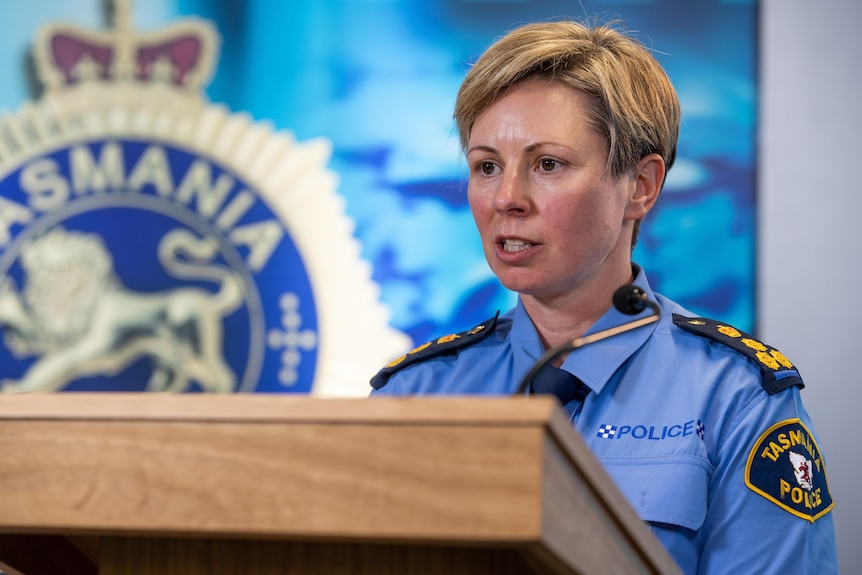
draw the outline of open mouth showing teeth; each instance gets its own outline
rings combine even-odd
[[[533,244],[526,242],[522,240],[511,239],[507,239],[502,242],[503,250],[507,252],[518,252],[526,249],[533,246]]]

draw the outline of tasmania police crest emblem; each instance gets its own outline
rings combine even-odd
[[[219,40],[213,26],[201,19],[187,19],[155,33],[134,32],[128,2],[116,2],[111,30],[95,31],[54,23],[41,28],[34,46],[36,70],[45,94],[0,122],[0,388],[4,392],[81,390],[108,391],[238,392],[279,391],[345,396],[367,396],[369,375],[409,345],[406,335],[389,328],[387,311],[381,304],[340,199],[335,175],[326,169],[331,146],[323,139],[299,143],[292,136],[205,101],[202,92],[216,64]]]
[[[776,423],[760,436],[749,454],[746,469],[746,484],[751,489],[792,514],[812,522],[823,516],[833,509],[834,505],[828,486],[824,459],[813,434],[798,418]]]

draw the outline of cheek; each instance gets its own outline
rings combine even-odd
[[[474,220],[481,233],[483,224],[488,222],[490,213],[493,209],[493,207],[488,199],[482,195],[472,191],[468,186],[468,204]]]
[[[612,190],[603,190],[595,193],[581,195],[576,198],[569,198],[565,201],[549,202],[544,206],[544,218],[548,229],[556,230],[560,237],[561,243],[576,246],[587,242],[598,241],[601,236],[615,233],[621,225],[625,208],[612,194]]]
[[[626,189],[622,186],[598,184],[592,188],[592,193],[585,194],[579,198],[579,203],[574,210],[580,215],[587,214],[587,218],[591,219],[598,225],[617,225],[624,219],[629,203]]]
[[[538,206],[544,217],[545,221],[555,229],[570,230],[576,232],[580,229],[595,222],[603,217],[600,212],[602,201],[593,194],[576,193],[569,194],[548,195],[542,205]]]

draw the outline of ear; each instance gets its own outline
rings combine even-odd
[[[645,156],[639,161],[634,171],[632,182],[632,194],[626,210],[626,219],[638,221],[643,218],[652,208],[657,200],[663,184],[666,171],[664,161],[660,155],[653,153]]]

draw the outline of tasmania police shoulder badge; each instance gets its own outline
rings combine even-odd
[[[143,34],[132,31],[128,2],[117,2],[113,29],[103,33],[60,24],[45,25],[34,44],[36,69],[45,95],[0,122],[0,390],[10,392],[77,390],[246,392],[287,391],[325,395],[367,395],[367,376],[382,362],[407,348],[408,337],[392,329],[354,237],[336,189],[337,179],[326,167],[331,147],[323,138],[300,144],[289,135],[205,101],[200,89],[211,78],[219,41],[213,26],[200,19],[187,19],[164,30]]]
[[[830,511],[834,506],[828,487],[824,460],[814,436],[799,419],[788,419],[774,425],[761,435],[755,443],[748,457],[745,480],[749,488],[792,514],[813,522]]]
[[[780,351],[757,340],[745,333],[729,325],[706,318],[690,318],[677,314],[673,314],[673,321],[676,326],[686,331],[726,345],[746,356],[756,365],[760,368],[763,377],[762,384],[765,391],[770,394],[774,394],[794,385],[803,388],[804,384],[797,369]]]

